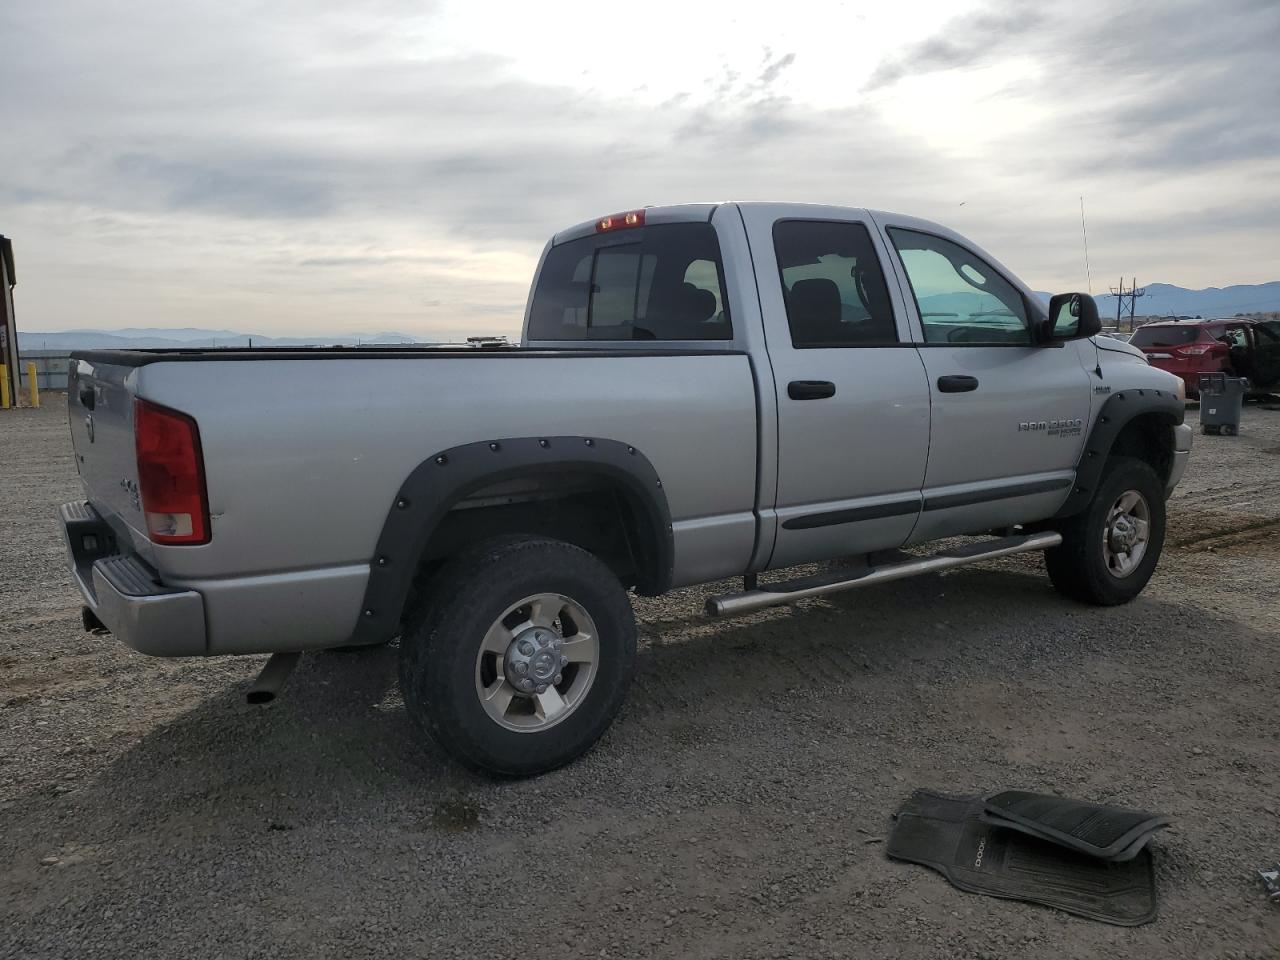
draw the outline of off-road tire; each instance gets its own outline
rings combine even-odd
[[[406,615],[400,649],[399,679],[406,710],[416,725],[452,757],[470,767],[494,776],[530,776],[553,770],[584,754],[603,735],[620,709],[633,676],[636,641],[634,616],[625,590],[613,572],[595,556],[571,544],[547,538],[503,537],[476,544],[448,563],[431,582],[429,590]],[[599,652],[594,681],[571,714],[542,732],[518,732],[501,726],[487,714],[476,692],[477,659],[483,638],[504,610],[524,597],[546,592],[567,596],[588,612],[598,631]]]
[[[1147,584],[1158,562],[1165,538],[1166,511],[1163,484],[1153,468],[1144,461],[1128,457],[1111,457],[1107,464],[1093,498],[1083,512],[1065,521],[1059,528],[1064,540],[1061,545],[1045,552],[1046,566],[1053,585],[1064,595],[1081,602],[1105,606],[1124,604],[1137,596]],[[1109,512],[1120,496],[1128,490],[1137,490],[1146,501],[1150,516],[1150,527],[1145,554],[1136,568],[1124,578],[1115,576],[1108,567],[1104,547],[1104,538]]]

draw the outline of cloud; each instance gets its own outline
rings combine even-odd
[[[16,237],[25,268],[21,310],[28,329],[107,324],[226,326],[228,314],[265,333],[356,327],[351,317],[416,333],[515,332],[531,270],[545,237],[569,224],[641,204],[735,198],[775,198],[895,208],[942,220],[973,236],[1040,288],[1066,286],[1078,274],[1078,195],[1088,194],[1094,271],[1141,272],[1183,284],[1271,279],[1280,249],[1264,236],[1280,196],[1272,170],[1278,136],[1280,6],[1226,0],[1209,8],[1197,4],[1045,6],[1021,0],[977,6],[920,37],[915,21],[880,63],[823,63],[794,37],[744,49],[707,39],[704,83],[659,99],[536,78],[510,57],[436,41],[447,27],[448,6],[412,2],[351,5],[149,2],[125,17],[89,0],[0,6],[0,89],[22,92],[0,99],[0,228]],[[660,55],[615,64],[640,86],[664,68]],[[806,98],[801,78],[827,77],[823,105]],[[861,27],[832,8],[830,29]]]
[[[1039,33],[1046,21],[1043,5],[1031,0],[1016,0],[1010,3],[960,15],[944,23],[938,32],[908,45],[898,53],[885,59],[873,71],[864,88],[870,90],[883,88],[910,76],[945,70],[980,66],[1010,55],[1026,40]]]

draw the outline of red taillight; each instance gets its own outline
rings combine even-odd
[[[1198,356],[1209,352],[1212,348],[1212,344],[1205,344],[1203,345],[1189,345],[1178,348],[1178,352],[1187,356]]]
[[[134,403],[134,425],[139,493],[149,538],[157,544],[203,544],[210,540],[207,498],[197,423],[191,417],[139,399]]]
[[[638,210],[624,213],[620,213],[601,218],[596,224],[596,232],[607,232],[612,230],[639,227],[643,226],[645,222],[645,210]]]

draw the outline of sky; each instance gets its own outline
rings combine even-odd
[[[1121,276],[1199,287],[1280,280],[1280,4],[1273,0],[1037,3],[1018,0],[756,4],[648,0],[644,5],[367,0],[360,2],[207,0],[6,0],[0,4],[0,231],[15,241],[19,330],[200,326],[273,336],[397,331],[427,339],[518,332],[529,283],[545,238],[572,223],[647,204],[744,199],[807,201],[896,210],[943,222],[985,247],[1037,290],[1106,292]],[[1081,234],[1081,196],[1088,226],[1088,271]]]

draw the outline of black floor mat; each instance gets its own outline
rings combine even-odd
[[[1071,848],[1094,857],[1115,861],[1132,859],[1156,831],[1171,823],[1168,817],[1141,811],[1089,803],[1057,796],[1019,791],[1003,791],[985,798],[983,820],[988,824],[1021,831]]]
[[[1126,862],[1106,862],[1018,831],[990,825],[980,820],[986,801],[981,797],[950,797],[918,789],[899,811],[887,847],[888,856],[929,866],[943,873],[955,886],[968,891],[1051,906],[1067,912],[1118,925],[1133,926],[1153,920],[1157,906],[1151,853],[1145,848]]]

